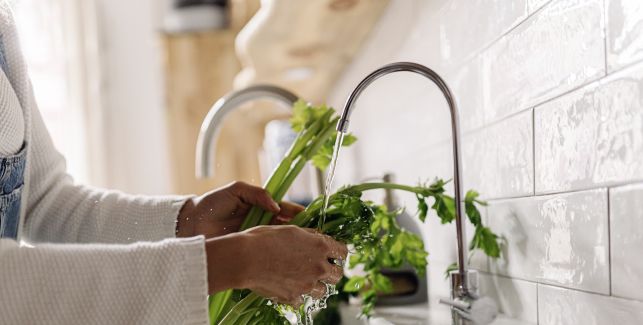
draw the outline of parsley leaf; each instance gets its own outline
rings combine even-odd
[[[312,164],[317,168],[323,171],[328,167],[331,161],[334,150],[336,139],[335,137],[330,137],[323,145],[320,149],[311,159]],[[354,135],[350,134],[345,134],[342,142],[342,146],[346,147],[351,145],[357,141],[357,139]]]

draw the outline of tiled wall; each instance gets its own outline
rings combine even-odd
[[[505,313],[531,324],[643,324],[643,0],[407,0],[393,1],[361,53],[337,85],[329,102],[338,107],[361,78],[381,64],[402,60],[417,61],[443,74],[459,100],[463,133],[464,187],[478,189],[490,203],[485,216],[490,227],[507,238],[502,259],[489,261],[477,255],[473,265],[482,271],[482,290],[496,299]],[[391,170],[400,182],[411,183],[436,177],[451,178],[452,167],[447,109],[436,88],[418,76],[400,73],[377,81],[361,98],[351,121],[351,129],[361,140],[358,145],[341,153],[337,184],[359,181]],[[442,272],[455,259],[454,226],[442,226],[434,217],[423,228],[430,255],[429,280],[431,303],[449,292]],[[413,210],[413,196],[400,195],[399,199]]]

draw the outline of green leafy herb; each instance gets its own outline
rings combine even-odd
[[[336,139],[331,137],[324,144],[316,154],[312,157],[311,161],[314,166],[319,169],[323,171],[327,168],[331,161],[334,149]],[[345,134],[342,141],[342,146],[346,147],[351,145],[357,141],[357,139],[354,135],[350,134]]]
[[[444,276],[445,274],[445,278],[448,278],[451,272],[458,270],[458,264],[454,262],[455,263],[450,264],[445,271]]]

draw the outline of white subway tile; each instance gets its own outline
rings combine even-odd
[[[604,75],[605,65],[603,21],[603,0],[559,0],[551,3],[513,30],[483,54],[483,72],[485,107],[488,119],[493,120],[530,107],[559,95]]]
[[[610,218],[611,262],[612,294],[621,297],[643,300],[643,261],[641,257],[643,253],[643,184],[628,186],[610,189]]]
[[[463,169],[464,189],[477,189],[485,199],[523,196],[533,194],[533,144],[532,111],[527,111],[473,133],[466,135],[463,139]]]
[[[425,8],[432,5],[431,3],[423,0],[414,0],[421,3],[421,7],[416,8],[418,18],[415,21],[413,27],[406,31],[393,27],[388,27],[389,31],[394,28],[396,29],[388,33],[389,37],[383,41],[388,45],[393,39],[397,50],[395,54],[391,56],[390,62],[397,61],[414,61],[425,65],[437,71],[445,70],[449,66],[447,62],[441,58],[441,49],[439,21],[436,16],[440,14],[437,8],[429,9]],[[394,22],[395,25],[399,25],[401,20],[406,20],[398,17]],[[392,2],[389,6],[390,10],[395,10],[390,6],[399,4]],[[379,46],[386,45],[382,44],[377,44]],[[375,50],[379,53],[379,48]]]
[[[499,276],[484,274],[480,274],[479,280],[480,288],[480,294],[491,298],[498,304],[499,310],[505,316],[514,320],[519,320],[526,324],[537,324],[537,284],[530,282]]]
[[[444,179],[453,179],[450,144],[441,144],[436,146],[435,150],[430,152],[420,152],[413,156],[401,158],[393,171],[397,182],[405,184],[416,184],[420,182],[431,182],[437,177]],[[432,209],[423,227],[427,242],[426,243],[430,253],[430,264],[437,263],[441,265],[448,265],[456,261],[455,237],[456,229],[454,224],[442,224]],[[406,207],[408,213],[415,215],[417,211],[417,201],[415,195],[399,192],[395,193],[401,204]],[[488,258],[480,251],[475,251],[470,258],[471,267],[478,270],[488,271]],[[474,229],[466,218],[465,220],[467,239],[467,246],[474,233]],[[444,186],[448,195],[453,196],[452,182]],[[486,207],[478,206],[486,225]],[[369,195],[368,199],[378,199]]]
[[[535,13],[535,12],[546,4],[550,2],[552,0],[529,0],[528,3],[528,10],[530,15]]]
[[[416,159],[415,155],[421,147],[426,152],[430,152],[431,146],[440,137],[449,138],[448,110],[436,87],[428,80],[412,73],[397,73],[383,78],[372,84],[370,88],[365,91],[356,104],[351,116],[350,129],[359,139],[353,148],[349,148],[357,153],[356,158],[360,174],[364,177],[372,177],[381,176],[383,172],[399,170],[398,164],[409,159]],[[414,181],[418,181],[423,174],[415,176]]]
[[[430,257],[427,275],[428,287],[430,304],[434,304],[431,308],[449,308],[439,304],[438,301],[439,298],[448,298],[450,294],[449,280],[445,275],[445,271],[451,263],[446,264],[434,262]]]
[[[489,272],[489,258],[483,251],[479,249],[475,249],[474,251],[468,253],[468,266],[473,269],[485,272]],[[463,214],[465,226],[465,232],[467,240],[465,249],[466,248],[467,250],[475,233],[475,227],[469,221],[467,216]],[[478,210],[479,210],[482,216],[482,221],[484,226],[488,226],[487,209],[483,206],[478,206]],[[452,231],[456,231],[455,227],[452,227]],[[464,207],[462,212],[465,213]]]
[[[482,97],[481,62],[480,58],[476,57],[466,64],[461,66],[450,73],[446,74],[446,81],[454,95],[458,104],[459,114],[460,129],[462,133],[478,128],[482,127],[485,121]]]
[[[571,290],[543,285],[538,285],[538,302],[539,324],[544,325],[597,324],[595,325],[612,324],[626,324],[631,325],[643,323],[643,303],[635,301],[600,295]]]
[[[608,70],[613,71],[635,62],[643,60],[643,1],[639,0],[606,0],[607,6],[607,54]]]
[[[625,70],[600,82],[596,83],[536,108],[535,113],[535,180],[537,193],[556,192],[589,188],[643,178],[643,117],[643,65]]]
[[[492,272],[508,276],[535,281],[549,283],[593,292],[609,294],[609,287],[607,193],[605,189],[557,195],[492,202],[488,208],[489,224],[496,233],[506,238],[508,242],[504,245],[502,258],[496,261],[491,261],[490,268]]]
[[[527,0],[451,0],[437,16],[440,26],[440,36],[441,54],[443,59],[454,64],[461,63],[473,55],[527,17]]]

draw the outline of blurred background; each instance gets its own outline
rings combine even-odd
[[[264,6],[262,13],[255,16],[261,6],[259,0],[62,0],[13,0],[13,5],[25,54],[39,105],[56,146],[67,158],[69,171],[79,182],[136,193],[155,194],[178,193],[200,193],[234,180],[243,180],[258,185],[270,170],[273,159],[263,148],[272,139],[264,139],[265,125],[272,120],[288,118],[288,111],[269,103],[253,103],[228,116],[217,146],[216,176],[208,181],[194,178],[194,155],[198,130],[209,109],[218,98],[233,90],[260,83],[266,83],[284,87],[313,103],[325,102],[334,82],[355,53],[386,5],[387,1],[316,1],[308,4],[275,2]],[[316,188],[308,179],[313,175],[308,171],[300,182],[304,191]]]
[[[217,98],[232,89],[233,80],[240,67],[235,55],[234,37],[257,9],[260,1],[236,1],[234,13],[227,1],[101,0],[17,0],[13,4],[22,42],[40,108],[57,147],[67,156],[69,172],[80,182],[137,193],[157,194],[201,192],[194,178],[194,147],[200,121]],[[211,184],[220,184],[238,176],[234,174]],[[194,8],[206,14],[193,18]]]
[[[643,243],[643,101],[643,1],[634,0],[134,0],[12,0],[38,103],[58,149],[67,156],[70,171],[79,182],[137,193],[200,193],[236,179],[260,185],[290,136],[281,122],[289,113],[273,103],[256,102],[233,112],[226,121],[218,141],[214,179],[195,179],[195,147],[200,125],[213,103],[227,92],[262,83],[280,86],[315,104],[326,103],[340,109],[351,90],[363,77],[383,64],[404,60],[422,63],[443,75],[458,100],[462,130],[464,187],[477,189],[489,203],[483,220],[507,240],[501,260],[473,257],[472,266],[481,272],[480,288],[498,302],[503,313],[529,324],[640,324],[643,314],[641,247]],[[417,75],[400,73],[379,80],[364,93],[352,116],[351,131],[360,139],[356,145],[341,152],[335,186],[381,177],[389,171],[398,182],[411,184],[439,177],[452,179],[451,143],[447,109],[438,89]],[[450,295],[443,272],[455,259],[455,230],[432,217],[420,228],[431,255],[427,276],[430,301]],[[296,199],[303,202],[317,194],[312,170],[301,178]],[[400,195],[397,201],[414,213],[415,197]]]

